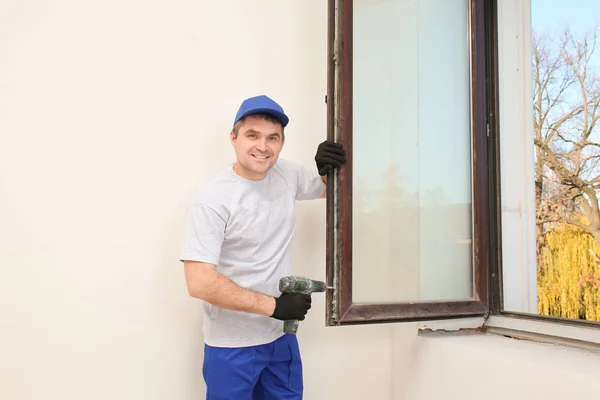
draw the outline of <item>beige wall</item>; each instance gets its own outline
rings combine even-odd
[[[326,42],[326,2],[321,0],[197,1],[146,2],[129,0],[95,2],[61,0],[54,2],[12,0],[0,2],[0,349],[0,398],[9,400],[198,399],[205,392],[200,371],[202,360],[201,312],[198,302],[188,297],[178,257],[186,206],[196,188],[234,158],[226,136],[240,99],[263,92],[279,100],[292,116],[284,156],[311,166],[316,145],[325,138]],[[424,339],[416,336],[416,324],[380,325],[325,329],[323,296],[315,295],[313,311],[298,333],[304,355],[307,399],[441,399],[451,390],[461,399],[479,398],[495,370],[499,381],[516,378],[517,386],[503,385],[489,393],[523,399],[543,381],[565,384],[556,393],[578,385],[578,390],[599,390],[583,384],[589,373],[580,368],[565,373],[558,362],[541,365],[540,356],[559,361],[547,347],[497,338],[477,339]],[[298,274],[324,279],[325,233],[325,201],[298,204],[295,268]],[[515,369],[538,365],[530,374],[517,374]],[[455,382],[474,383],[476,387],[456,386]],[[481,364],[492,367],[492,372],[477,367]]]
[[[439,336],[411,338],[399,330],[394,336],[394,343],[400,348],[395,350],[394,393],[391,400],[435,400],[439,399],[474,400],[482,399],[497,400],[540,400],[597,399],[600,388],[598,373],[600,369],[600,354],[556,345],[517,340],[493,335],[459,336]]]
[[[234,159],[227,135],[241,99],[262,92],[279,99],[291,116],[284,156],[312,166],[317,144],[325,138],[326,48],[326,3],[322,1],[175,1],[169,2],[60,0],[51,4],[43,1],[0,2],[0,195],[0,291],[2,299],[0,341],[0,398],[9,400],[36,399],[195,399],[204,391],[201,376],[201,311],[199,303],[188,297],[178,257],[187,203],[198,186]],[[311,320],[299,328],[306,362],[307,399],[321,392],[356,395],[376,386],[384,398],[390,395],[389,327],[325,330],[323,296],[316,296]],[[325,201],[299,205],[296,250],[296,272],[324,279]],[[363,361],[375,360],[374,376],[344,390],[344,386],[363,371]],[[337,373],[326,359],[347,359]]]

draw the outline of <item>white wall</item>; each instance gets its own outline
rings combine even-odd
[[[555,345],[516,340],[489,334],[471,336],[465,335],[420,337],[412,339],[407,343],[407,335],[397,332],[394,342],[407,344],[403,349],[393,351],[401,367],[396,374],[396,385],[393,400],[435,400],[439,399],[474,400],[485,398],[491,400],[542,400],[597,399],[600,388],[598,373],[600,369],[600,354]],[[404,365],[408,361],[410,366]]]
[[[0,2],[0,249],[0,316],[0,398],[10,400],[51,399],[197,399],[204,389],[201,377],[202,346],[200,305],[188,297],[178,256],[187,204],[198,186],[234,159],[227,137],[237,108],[243,98],[263,92],[279,100],[292,117],[283,156],[312,165],[317,144],[326,138],[326,2],[319,0],[250,2],[246,0],[149,2],[132,0],[106,1],[59,0],[55,2],[10,0]],[[305,357],[307,398],[318,398],[321,392],[359,399],[368,391],[380,398],[390,397],[389,327],[325,330],[323,296],[316,295],[311,319],[299,328]],[[297,273],[324,279],[325,201],[298,205],[299,222],[295,258]],[[373,376],[346,388],[347,382],[355,379],[368,360],[374,360]],[[335,357],[346,359],[338,372],[325,360]]]
[[[170,2],[58,0],[54,2],[6,0],[0,3],[0,394],[1,400],[200,399],[205,389],[201,378],[202,346],[200,305],[187,295],[178,254],[187,204],[196,188],[234,158],[226,137],[240,99],[264,92],[280,100],[292,117],[283,156],[311,165],[316,145],[325,138],[326,38],[326,2],[320,0],[202,1],[175,0]],[[451,387],[460,399],[480,398],[481,391],[454,384],[474,377],[477,389],[484,389],[491,372],[474,366],[481,361],[500,374],[498,381],[514,377],[515,371],[498,362],[511,362],[517,368],[531,365],[547,352],[543,346],[502,340],[512,346],[538,349],[508,360],[499,342],[436,340],[417,338],[415,323],[325,329],[323,296],[315,295],[313,311],[298,332],[304,355],[307,399],[439,399]],[[299,204],[295,262],[298,274],[324,279],[325,201]],[[564,390],[588,376],[579,368],[566,375],[547,364],[545,368],[519,379],[519,389],[505,384],[494,393],[517,399],[543,378],[548,382],[564,382]]]

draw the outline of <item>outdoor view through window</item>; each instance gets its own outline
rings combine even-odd
[[[600,54],[597,25],[600,21],[600,2],[593,0],[533,0],[531,9],[533,34],[531,45],[531,71],[533,118],[534,182],[536,219],[537,311],[541,315],[600,321],[600,206],[598,192],[600,185],[600,140],[598,124],[600,116]],[[505,285],[504,292],[517,289]]]

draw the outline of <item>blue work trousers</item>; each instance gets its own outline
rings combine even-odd
[[[240,348],[222,348],[205,345],[205,350],[203,368],[203,376],[207,386],[207,400],[301,400],[303,393],[303,384],[302,365],[297,338],[292,334],[286,334],[273,342],[267,344]]]

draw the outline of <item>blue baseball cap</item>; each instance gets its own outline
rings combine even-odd
[[[234,125],[240,120],[247,116],[260,113],[265,113],[271,115],[280,121],[283,127],[284,127],[288,124],[289,120],[288,116],[284,112],[283,108],[276,102],[264,94],[259,96],[251,97],[243,101],[235,117]]]

